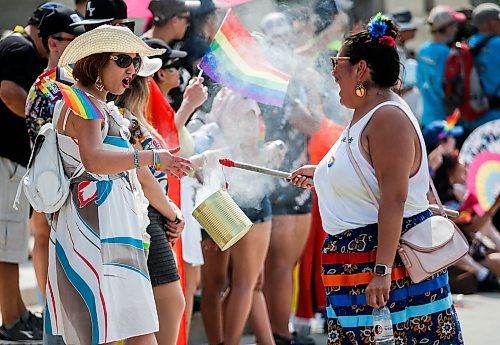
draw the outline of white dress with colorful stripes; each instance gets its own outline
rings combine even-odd
[[[134,170],[113,175],[99,175],[86,172],[71,183],[69,199],[55,216],[51,228],[49,251],[49,266],[45,318],[45,331],[50,334],[62,335],[67,344],[99,344],[155,332],[159,329],[154,299],[147,268],[145,251],[147,216],[143,195]],[[94,99],[91,103],[85,95],[67,95],[63,93],[64,98],[55,106],[54,117],[58,117],[63,104],[71,105],[71,109],[81,117],[91,119],[100,118],[104,119],[103,137],[104,147],[109,150],[121,152],[130,150],[128,139],[128,121],[123,119],[113,104],[105,104]],[[77,141],[59,133],[59,146],[67,176],[71,176],[81,161]],[[83,102],[83,108],[71,103],[76,100]],[[100,112],[91,109],[92,105],[101,108]]]

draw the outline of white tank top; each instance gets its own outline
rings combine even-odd
[[[319,208],[324,230],[328,233],[334,235],[349,229],[357,228],[378,222],[378,210],[371,200],[349,159],[346,149],[347,136],[347,127],[340,137],[327,154],[317,166],[314,177],[314,183],[319,202]],[[419,138],[421,145],[422,158],[420,166],[416,174],[409,179],[408,196],[404,206],[404,217],[409,217],[428,209],[427,192],[429,188],[429,175],[425,144],[417,121],[408,106],[403,102],[386,101],[375,107],[350,128],[350,147],[354,157],[376,197],[380,199],[380,192],[374,169],[370,163],[361,152],[362,148],[360,141],[361,134],[376,110],[385,105],[392,105],[401,109],[408,117],[414,126]]]

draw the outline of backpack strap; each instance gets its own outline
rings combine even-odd
[[[63,128],[62,128],[64,136],[66,134],[66,130],[67,122],[71,109],[68,107],[64,117],[63,124]]]
[[[473,57],[476,57],[487,44],[489,41],[491,39],[496,36],[487,36],[477,44],[477,45],[470,49],[471,53]]]

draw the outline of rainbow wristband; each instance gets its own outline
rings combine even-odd
[[[153,161],[154,169],[157,171],[161,171],[161,162],[160,157],[157,151],[158,150],[153,149]]]
[[[134,150],[134,165],[136,169],[140,169],[139,160],[138,154],[138,150]]]

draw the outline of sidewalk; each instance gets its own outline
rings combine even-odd
[[[467,345],[495,345],[500,344],[500,293],[482,293],[473,295],[454,295],[454,299],[462,327],[465,343]],[[20,283],[24,300],[26,304],[31,306],[38,311],[40,310],[40,297],[37,291],[35,275],[31,263],[20,266]],[[194,313],[189,344],[196,345],[206,344],[206,339],[200,313]],[[327,339],[326,334],[314,333],[312,335],[318,345],[326,344]],[[242,337],[240,344],[244,345],[251,344],[255,344],[255,337],[251,334],[247,334]]]

